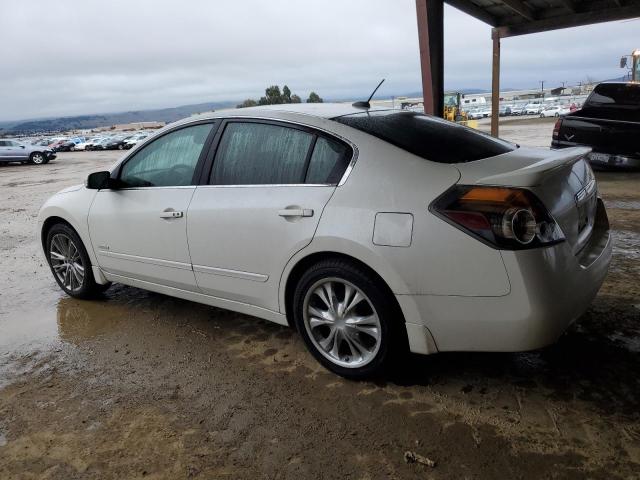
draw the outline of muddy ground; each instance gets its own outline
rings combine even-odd
[[[518,354],[447,354],[412,358],[404,370],[376,383],[346,381],[319,368],[293,331],[261,320],[128,287],[114,286],[101,301],[78,301],[64,296],[54,282],[40,252],[36,227],[37,209],[51,193],[82,181],[88,172],[103,169],[119,157],[116,152],[61,153],[58,160],[44,166],[0,165],[0,479],[153,478],[434,478],[640,478],[640,174],[597,174],[608,209],[615,239],[614,260],[607,281],[593,305],[556,345],[537,352]],[[501,134],[523,144],[548,145],[552,122],[527,122],[505,126]],[[437,462],[434,468],[404,462],[404,451],[414,451]]]

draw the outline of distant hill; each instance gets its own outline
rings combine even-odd
[[[153,121],[169,123],[194,114],[234,106],[237,102],[211,102],[161,109],[123,112],[119,113],[87,115],[53,118],[0,123],[0,134],[35,134],[45,132],[63,131],[77,129],[88,129],[99,127],[138,122]]]

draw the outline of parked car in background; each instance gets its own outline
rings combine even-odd
[[[467,112],[467,118],[475,120],[483,118],[483,113],[479,108],[475,108],[473,109],[469,109]]]
[[[540,114],[540,118],[551,117],[559,117],[571,113],[568,107],[564,105],[555,105],[551,106],[545,108]]]
[[[526,106],[522,105],[515,105],[511,107],[511,115],[515,116],[519,116],[527,114],[526,113]]]
[[[102,137],[92,142],[90,146],[86,149],[94,151],[95,150],[105,150],[105,147],[106,143],[110,141],[110,138],[108,138]]]
[[[137,134],[132,136],[125,141],[124,145],[124,149],[130,149],[138,143],[148,137],[148,134],[144,133],[145,134]]]
[[[283,105],[220,111],[189,118],[161,130],[108,171],[90,174],[85,185],[73,186],[50,198],[40,210],[38,222],[43,248],[54,279],[65,293],[78,298],[90,298],[117,282],[260,317],[284,325],[295,326],[312,355],[329,370],[352,379],[375,376],[408,351],[424,354],[449,351],[516,351],[536,349],[553,342],[587,309],[606,277],[612,250],[607,215],[583,147],[558,151],[520,147],[459,125],[412,111],[377,109],[330,103]]]
[[[57,148],[68,141],[68,139],[65,138],[61,139],[52,139],[51,143],[47,147],[53,151],[57,151]]]
[[[5,163],[12,162],[31,163],[37,165],[46,164],[57,156],[51,148],[38,145],[26,145],[14,140],[0,139],[0,162]]]
[[[631,82],[607,82],[597,85],[585,102],[581,110],[571,112],[557,121],[553,133],[551,147],[557,149],[578,146],[587,146],[593,148],[588,157],[592,165],[597,168],[640,169],[640,84]]]
[[[92,139],[87,139],[84,141],[76,144],[75,146],[75,150],[80,151],[88,150],[88,146],[92,144],[93,141],[97,140],[97,138],[90,138]]]
[[[130,137],[114,137],[110,139],[105,143],[104,142],[103,148],[106,150],[122,150],[124,149],[125,141]]]
[[[525,108],[525,114],[528,115],[537,115],[541,113],[542,109],[542,105],[540,104],[527,104]]]
[[[75,137],[75,138],[65,141],[56,145],[55,151],[60,152],[67,152],[76,150],[76,145],[84,141],[84,137]]]
[[[508,105],[504,105],[499,107],[499,116],[510,116],[512,113],[512,107]]]

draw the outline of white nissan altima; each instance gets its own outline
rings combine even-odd
[[[89,299],[116,282],[252,315],[297,328],[310,352],[327,368],[345,377],[362,378],[378,373],[407,351],[425,354],[448,351],[518,351],[535,349],[553,342],[586,310],[605,278],[612,254],[607,216],[583,147],[557,151],[523,148],[461,126],[415,112],[377,109],[340,104],[300,104],[221,111],[179,121],[143,141],[110,171],[90,174],[85,185],[68,188],[51,197],[40,210],[39,223],[43,248],[55,280],[67,295]]]

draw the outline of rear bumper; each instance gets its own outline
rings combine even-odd
[[[509,294],[498,297],[487,297],[420,295],[406,296],[401,303],[405,311],[410,299],[422,323],[432,335],[437,351],[483,351],[504,352],[533,350],[555,342],[568,326],[585,312],[600,288],[606,276],[610,262],[612,249],[606,212],[602,206],[599,213],[594,230],[588,243],[577,256],[573,254],[569,245],[564,243],[541,249],[501,252],[511,287]]]

